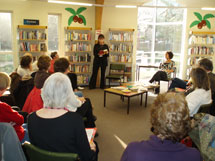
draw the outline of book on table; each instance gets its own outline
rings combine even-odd
[[[89,143],[93,142],[97,129],[98,128],[85,128],[87,136]]]

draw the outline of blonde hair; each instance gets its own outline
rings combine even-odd
[[[7,89],[10,85],[11,80],[7,73],[1,72],[0,73],[0,89],[1,91]]]
[[[188,106],[184,96],[180,94],[171,92],[163,94],[162,94],[157,97],[152,106],[153,106],[151,112],[151,122],[152,126],[154,129],[154,134],[158,136],[162,139],[172,140],[174,142],[180,141],[184,136],[186,136],[190,129],[191,122],[190,119]]]

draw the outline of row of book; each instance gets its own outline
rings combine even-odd
[[[111,62],[131,62],[132,59],[131,56],[127,55],[110,55],[110,58],[109,58]]]
[[[215,37],[213,36],[200,36],[192,35],[189,40],[189,44],[215,44]]]
[[[110,32],[109,36],[109,40],[114,41],[133,41],[133,33],[114,33]]]
[[[90,66],[88,65],[76,65],[72,64],[71,67],[71,71],[77,73],[88,73],[90,70]]]
[[[127,44],[123,44],[122,43],[118,44],[111,44],[110,47],[111,51],[116,52],[125,52],[132,53],[132,45]]]
[[[70,41],[77,40],[91,40],[91,34],[89,33],[85,33],[71,32],[67,32],[66,36],[66,40],[72,40]]]
[[[80,42],[78,43],[72,43],[71,45],[67,45],[68,51],[75,51],[73,52],[78,51],[91,51],[92,49],[91,44],[88,44]]]
[[[90,77],[88,76],[90,75],[78,75],[77,78],[77,82],[79,85],[82,84],[89,84]]]
[[[197,46],[199,47],[193,47],[188,50],[188,53],[191,55],[213,55],[214,53],[214,51],[213,47],[201,47]]]
[[[123,70],[111,70],[111,73],[123,73]],[[131,72],[131,67],[125,67],[125,72]]]
[[[86,53],[88,54],[82,55],[76,54],[69,57],[69,60],[72,62],[90,62],[91,61],[91,57],[90,54]]]
[[[45,43],[34,44],[27,42],[23,42],[21,43],[20,44],[20,51],[27,51],[36,52],[39,51],[37,52],[43,51],[47,51],[47,48]]]
[[[42,31],[34,30],[36,31],[26,31],[20,30],[19,33],[19,39],[22,40],[46,40],[46,33]]]

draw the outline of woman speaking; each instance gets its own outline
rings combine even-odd
[[[98,42],[94,47],[94,57],[93,68],[93,72],[90,80],[89,87],[91,89],[95,89],[96,87],[97,74],[100,66],[101,68],[101,75],[100,88],[103,89],[104,89],[105,85],[105,74],[106,66],[108,65],[108,61],[107,58],[109,55],[109,50],[108,45],[104,43],[104,38],[105,38],[103,34],[100,34],[98,37]]]

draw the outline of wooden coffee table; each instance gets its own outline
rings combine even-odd
[[[147,106],[147,102],[148,92],[147,90],[135,92],[125,93],[120,90],[116,89],[109,88],[105,89],[104,90],[104,108],[106,105],[106,93],[108,93],[121,96],[124,100],[124,97],[127,97],[128,98],[127,109],[127,114],[129,114],[130,102],[130,98],[132,97],[141,95],[140,105],[142,105],[142,98],[144,93],[146,94],[145,101],[145,107]]]

